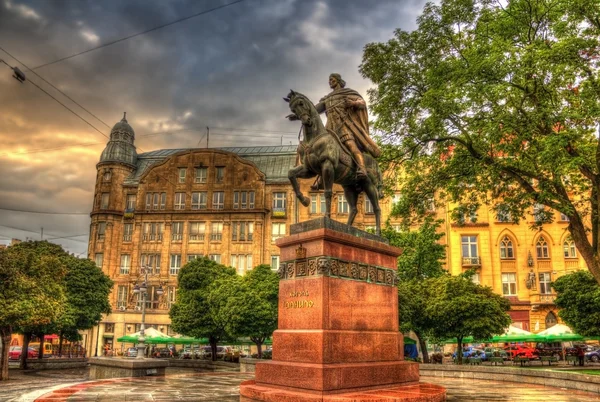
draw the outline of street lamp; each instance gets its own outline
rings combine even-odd
[[[145,356],[145,314],[146,302],[148,294],[147,292],[148,288],[148,267],[141,267],[141,271],[143,272],[144,276],[144,280],[141,285],[135,284],[133,292],[137,294],[141,294],[142,298],[142,315],[141,322],[140,335],[138,338],[138,350],[136,358],[139,359],[143,359]],[[155,292],[160,297],[164,292],[161,284]]]

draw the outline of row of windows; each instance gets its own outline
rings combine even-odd
[[[496,221],[504,223],[513,223],[514,221],[512,214],[504,205],[500,205],[496,212]],[[535,222],[541,222],[545,221],[547,215],[551,214],[551,212],[547,210],[545,206],[541,204],[536,204],[533,208],[533,216]],[[464,213],[460,215],[458,219],[458,223],[464,224],[468,220],[474,224],[477,220],[478,215],[476,211],[471,211],[468,215]],[[561,222],[569,222],[569,218],[564,214],[560,212],[560,218],[559,218]]]
[[[326,202],[324,194],[311,194],[311,198],[310,211],[311,214],[322,214],[326,212]],[[349,214],[349,205],[344,195],[340,194],[341,195],[337,195],[337,214]],[[373,206],[370,200],[365,196],[364,213],[369,214],[374,214]]]
[[[134,299],[133,302],[136,306],[141,308],[143,301],[140,293],[134,293],[130,294],[130,287],[127,285],[119,285],[117,288],[117,308],[124,308],[128,307],[129,301],[129,297],[132,295]],[[161,298],[157,293],[159,285],[149,285],[146,297],[146,308],[151,309],[158,309]],[[163,299],[169,309],[176,299],[176,286],[168,286],[164,291],[164,295],[166,296],[166,300]]]
[[[171,240],[174,242],[182,241],[185,237],[191,242],[202,242],[209,236],[210,241],[222,241],[223,233],[223,222],[207,222],[201,221],[193,222],[175,221],[171,223]],[[254,222],[235,221],[231,223],[231,241],[250,242],[254,240]],[[142,227],[142,242],[154,242],[163,240],[163,236],[165,223],[161,222],[145,222]],[[271,230],[271,240],[273,241],[286,235],[286,224],[282,222],[273,222]],[[133,223],[125,223],[123,226],[123,242],[129,242],[133,241]],[[106,222],[98,222],[96,236],[99,241],[104,240],[106,233]]]
[[[189,197],[187,192],[178,192],[174,193],[173,210],[185,210],[189,201],[189,208],[192,210],[203,210],[208,209],[208,191],[200,191],[198,192],[191,192]],[[233,191],[233,209],[255,209],[255,191]],[[145,210],[166,210],[167,192],[147,192],[145,202]],[[224,209],[225,201],[225,192],[221,191],[212,192],[211,209]],[[134,211],[136,206],[136,194],[127,194],[125,209],[129,211]],[[109,209],[109,203],[110,193],[102,193],[100,199],[100,209]],[[285,198],[282,203],[278,200],[274,199],[274,204],[282,204],[285,209]]]
[[[505,296],[517,296],[517,273],[501,273],[502,287],[502,294]],[[552,294],[550,283],[551,284],[551,272],[542,272],[538,274],[539,284],[539,294]],[[478,272],[472,278],[473,282],[480,284],[480,276]],[[528,280],[535,281],[535,276],[534,272],[529,274],[533,276]]]
[[[473,235],[463,235],[461,238],[461,247],[463,260],[473,259],[479,261],[477,236]],[[512,239],[505,235],[500,242],[499,249],[501,259],[514,259],[516,254]],[[550,259],[550,254],[549,247],[545,237],[543,235],[538,238],[536,245],[536,253],[537,259]],[[569,236],[563,243],[563,254],[565,258],[577,258],[576,248],[573,240]]]
[[[161,253],[143,253],[140,257],[141,267],[150,275],[159,275],[161,271]],[[235,268],[238,274],[242,275],[248,270],[253,268],[253,261],[252,254],[231,254],[230,261],[230,265]],[[177,275],[182,265],[182,254],[170,254],[169,263],[169,275]],[[132,266],[131,254],[121,254],[120,259],[120,265],[119,274],[124,275],[130,275]],[[103,263],[103,253],[95,253],[95,261],[96,265],[101,268]],[[218,263],[221,263],[221,254],[209,254],[208,258]],[[187,262],[204,256],[200,254],[187,254]],[[279,263],[279,256],[272,256],[272,264]]]
[[[193,182],[202,184],[207,183],[208,173],[208,167],[198,167],[194,169]],[[218,166],[214,168],[214,183],[223,183],[225,179],[225,166]],[[188,175],[188,168],[178,168],[178,176],[177,181],[181,184],[186,183]]]

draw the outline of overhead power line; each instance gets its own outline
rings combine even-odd
[[[188,16],[178,19],[174,21],[151,28],[116,40],[111,41],[83,51],[37,66],[32,69],[34,70],[64,61],[99,49],[118,43],[125,41],[129,39],[149,33],[166,27],[172,25],[221,9],[243,2],[245,0],[237,0],[226,4],[219,6]]]
[[[106,123],[90,111],[76,101],[58,88],[37,73],[31,69],[21,61],[13,55],[0,46],[0,50],[1,50],[22,65],[29,70],[38,77],[64,96],[78,106],[103,124],[110,129],[111,127]],[[98,131],[100,130],[93,127]],[[82,117],[78,115],[78,117]]]
[[[20,209],[10,208],[6,208],[0,207],[0,211],[22,212],[25,213],[41,214],[52,215],[85,215],[89,216],[90,212],[70,212],[72,213],[62,212],[43,211],[31,210]]]

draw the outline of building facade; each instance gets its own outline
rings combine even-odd
[[[148,276],[148,294],[146,302],[146,325],[171,335],[168,311],[176,296],[178,270],[190,260],[205,255],[217,262],[234,267],[240,275],[259,264],[270,264],[275,270],[279,264],[279,252],[274,240],[287,234],[291,224],[324,215],[325,206],[324,193],[310,190],[311,181],[302,181],[302,191],[312,199],[309,207],[303,207],[296,199],[286,173],[297,164],[296,146],[177,149],[158,150],[137,155],[134,143],[135,133],[125,117],[112,128],[110,139],[98,163],[92,212],[88,255],[115,283],[111,297],[112,313],[87,335],[86,348],[92,356],[101,354],[105,344],[119,352],[124,347],[115,340],[140,329],[142,300],[132,290]],[[562,274],[586,268],[566,233],[566,222],[560,220],[537,232],[531,231],[527,222],[516,224],[482,209],[476,219],[472,217],[459,224],[450,221],[451,207],[435,208],[431,211],[445,222],[447,253],[446,267],[454,275],[472,267],[476,269],[475,280],[506,296],[512,303],[511,317],[517,326],[536,332],[557,321],[557,313],[549,283]],[[370,201],[361,194],[355,226],[367,230],[375,227],[375,219]],[[350,209],[340,186],[335,186],[331,218],[344,222]],[[381,201],[382,223],[387,220],[394,200],[401,195],[395,194]]]

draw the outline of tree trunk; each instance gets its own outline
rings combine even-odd
[[[38,359],[43,359],[44,355],[44,341],[45,335],[46,334],[42,333],[40,335],[39,333],[40,341],[40,350],[38,355]]]
[[[209,342],[211,347],[212,360],[213,362],[217,360],[217,346],[218,340],[215,338],[211,338],[213,337],[209,338]]]
[[[463,363],[463,354],[462,347],[463,349],[462,337],[458,337],[457,340],[457,349],[456,356],[457,364],[462,365]]]
[[[2,353],[0,357],[0,381],[5,381],[9,379],[8,362],[8,355],[11,338],[12,331],[10,327],[0,327],[0,332],[2,348]]]
[[[422,337],[420,333],[414,331],[419,341],[419,346],[420,346],[423,357],[423,363],[430,363],[430,361],[428,353],[426,340]]]
[[[27,361],[29,345],[32,334],[31,332],[25,332],[23,335],[23,343],[21,351],[20,364],[20,368],[24,370],[28,368],[27,365]]]
[[[264,341],[265,340],[259,339],[255,339],[253,340],[257,347],[258,355],[258,359],[262,359],[262,345]]]
[[[62,357],[62,353],[63,339],[63,331],[59,332],[59,338],[58,355],[60,357]]]

